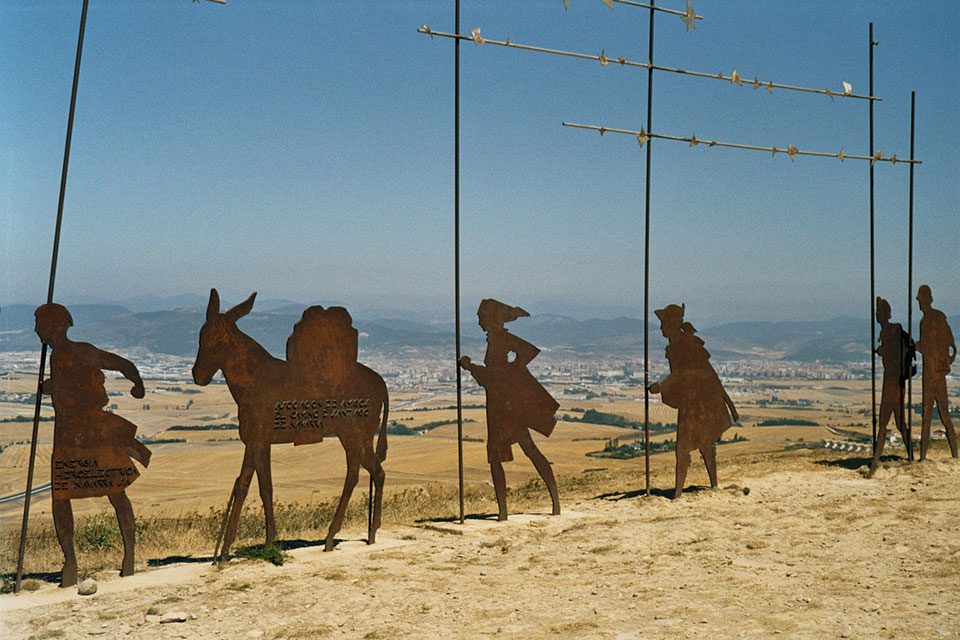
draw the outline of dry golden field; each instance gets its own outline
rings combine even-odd
[[[236,407],[225,385],[197,386],[187,382],[147,382],[147,396],[142,401],[131,398],[126,380],[109,380],[108,390],[122,395],[111,397],[118,413],[137,423],[139,435],[154,439],[182,439],[187,442],[149,445],[154,453],[151,465],[128,491],[139,516],[171,516],[224,505],[239,469],[243,447],[236,430],[168,431],[173,425],[212,425],[237,422]],[[869,416],[856,413],[868,407],[869,387],[866,382],[788,382],[753,383],[731,392],[741,412],[741,425],[728,431],[748,440],[721,447],[721,460],[748,453],[779,451],[797,440],[846,439],[826,428],[833,426],[869,434]],[[273,451],[274,498],[283,502],[308,503],[339,496],[345,466],[341,446],[335,439],[308,446],[277,445]],[[428,484],[457,485],[456,425],[445,425],[418,436],[389,436],[388,492]],[[641,436],[641,432],[621,427],[562,421],[551,438],[535,437],[559,475],[577,474],[592,468],[625,469],[642,475],[642,458],[621,460],[587,457],[585,453],[601,450],[608,439],[620,437],[624,443]],[[0,497],[24,490],[30,423],[0,423],[0,445],[10,445],[0,453]],[[391,405],[404,408],[390,412],[390,420],[412,428],[431,422],[456,420],[455,397],[408,393],[392,396]],[[485,410],[467,407],[464,411],[465,482],[482,486],[488,483],[489,471],[485,458]],[[554,389],[562,404],[558,414],[583,415],[576,410],[595,409],[643,421],[642,390],[630,389],[611,397],[569,401]],[[52,422],[42,422],[35,487],[48,482]],[[654,483],[664,487],[671,485],[673,454],[653,455]],[[516,449],[516,461],[507,466],[508,481],[522,483],[535,476],[534,468]],[[0,526],[6,534],[20,522],[21,501],[0,504]],[[28,375],[0,379],[3,391],[31,393],[36,381]],[[773,418],[801,418],[823,426],[755,427],[758,422]],[[32,405],[0,402],[0,419],[32,415]],[[109,510],[106,500],[77,500],[73,506],[78,516]],[[805,399],[814,403],[808,407],[756,406],[756,400],[770,397],[771,393],[786,401]],[[652,398],[650,421],[674,422],[675,411]],[[49,518],[49,500],[46,494],[37,494],[32,511],[38,521]],[[463,402],[468,406],[482,403],[482,395],[467,394]],[[654,435],[653,440],[671,439],[673,434]],[[53,415],[46,406],[43,415]]]

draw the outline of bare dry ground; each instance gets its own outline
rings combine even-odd
[[[871,481],[856,469],[865,462],[818,450],[721,457],[722,490],[691,490],[679,501],[637,495],[637,471],[615,467],[564,482],[564,515],[543,516],[548,500],[540,491],[511,505],[527,512],[503,524],[472,517],[466,524],[388,518],[375,546],[365,546],[359,524],[343,530],[339,549],[325,555],[317,545],[292,550],[284,566],[238,559],[218,569],[205,562],[187,562],[149,569],[121,581],[115,571],[98,572],[99,593],[86,598],[43,581],[35,592],[0,596],[0,632],[5,638],[106,637],[169,638],[437,638],[445,637],[566,638],[960,638],[960,466],[938,442],[926,464],[886,463]],[[161,624],[156,615],[178,611],[189,613],[185,622]],[[691,481],[703,482],[700,470]]]

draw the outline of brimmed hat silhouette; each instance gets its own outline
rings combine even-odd
[[[663,308],[655,310],[655,315],[660,319],[661,323],[666,323],[671,322],[679,324],[682,320],[685,312],[685,304],[682,305],[670,304]]]
[[[478,316],[487,321],[491,321],[501,325],[515,320],[521,317],[529,317],[530,314],[522,308],[508,305],[494,299],[483,299],[480,304],[478,310]]]

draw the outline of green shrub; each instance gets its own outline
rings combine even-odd
[[[82,552],[89,551],[103,551],[118,548],[121,544],[121,538],[119,528],[115,518],[104,514],[96,514],[82,520],[76,529],[74,538],[77,549]]]
[[[267,561],[277,566],[281,566],[286,558],[286,554],[280,549],[275,546],[270,546],[256,545],[258,546],[245,547],[238,549],[235,553],[236,557],[250,559]]]

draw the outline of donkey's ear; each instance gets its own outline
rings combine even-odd
[[[231,320],[235,321],[249,313],[253,306],[257,294],[255,292],[250,295],[248,299],[227,311],[224,315]]]
[[[219,314],[220,310],[220,299],[217,291],[214,287],[211,291],[206,312],[206,319],[211,320]]]

